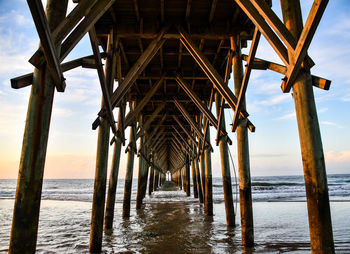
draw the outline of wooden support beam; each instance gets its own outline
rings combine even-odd
[[[78,4],[52,32],[52,35],[53,41],[56,47],[61,44],[62,40],[66,37],[82,18],[90,11],[91,7],[95,4],[97,0],[83,0],[78,3]],[[38,67],[37,64],[36,59],[43,57],[42,47],[39,47],[39,48],[30,59],[29,62]]]
[[[254,61],[257,49],[260,39],[260,32],[256,27],[255,29],[251,46],[247,63],[241,85],[235,112],[234,115],[232,126],[232,130],[233,132],[236,130],[238,122],[239,117],[239,113],[241,110],[243,103],[245,100],[245,94],[247,89],[251,71],[252,70],[252,66]]]
[[[218,129],[218,122],[217,120],[210,110],[208,110],[207,106],[202,103],[200,99],[197,95],[192,89],[188,83],[183,79],[182,79],[181,75],[177,73],[176,76],[176,80],[180,87],[183,89],[193,102],[198,108],[208,119],[213,126],[217,129]],[[227,135],[227,132],[221,131],[221,135]],[[231,141],[228,136],[228,141],[231,145],[232,143],[232,141]]]
[[[163,83],[164,79],[164,76],[161,76],[161,77],[152,88],[152,89],[148,91],[146,95],[144,95],[143,99],[138,103],[134,111],[128,113],[125,120],[125,127],[129,126],[132,122],[138,115],[144,107],[149,101],[155,93]]]
[[[216,146],[218,146],[221,138],[220,137],[220,133],[219,131],[222,125],[222,123],[221,123],[224,117],[224,106],[225,102],[224,97],[223,99],[221,95],[221,101],[218,106],[218,109],[219,111],[217,115],[218,121],[218,125],[219,127],[217,131],[216,142]],[[224,81],[226,85],[228,85],[228,81],[230,77],[232,69],[232,60],[233,54],[232,50],[229,50],[226,63],[225,74]]]
[[[134,83],[137,78],[156,54],[165,41],[163,37],[166,31],[168,30],[169,26],[166,25],[162,28],[157,37],[157,38],[152,41],[144,52],[139,58],[130,70],[119,87],[115,90],[112,96],[112,106],[118,106],[124,96]]]
[[[130,217],[130,205],[131,201],[132,185],[133,174],[134,160],[134,151],[136,148],[136,140],[134,139],[135,135],[134,130],[135,132],[135,129],[133,125],[130,129],[130,134],[129,141],[130,141],[129,145],[133,146],[132,148],[128,150],[127,165],[125,179],[124,189],[123,208],[123,215],[122,213],[123,218],[127,218]]]
[[[198,128],[194,121],[185,108],[177,99],[174,99],[174,103],[175,105],[179,110],[184,117],[195,131],[199,138],[204,142],[204,137],[203,135]]]
[[[110,122],[104,120],[99,129],[98,136],[98,142],[95,174],[94,189],[92,207],[89,252],[101,252],[102,246],[103,228],[105,205],[106,182],[107,178],[108,156],[109,147],[108,142],[110,132],[109,125],[114,126],[115,135],[116,133],[116,129],[114,121],[114,118],[109,118]],[[101,106],[102,108],[106,103],[105,97],[109,98],[109,93],[113,90],[115,70],[116,68],[116,59],[113,54],[116,44],[116,38],[113,29],[109,32],[107,47],[108,57],[106,60],[105,75],[103,71],[95,34],[93,30],[90,33],[91,42],[97,66],[97,68],[103,91]],[[112,110],[111,112],[112,116],[113,117]]]
[[[107,229],[112,229],[113,225],[114,216],[114,212],[116,192],[118,180],[121,153],[123,140],[119,137],[115,141],[114,145],[114,149],[113,153],[112,164],[110,174],[107,194],[106,207],[105,212],[104,227]],[[121,126],[121,122],[120,119],[124,117],[123,114],[125,113],[121,110],[119,110],[118,123],[118,130]]]
[[[216,7],[218,0],[213,0],[211,4],[211,7],[209,17],[209,24],[211,24],[214,18]]]
[[[286,67],[282,65],[264,60],[263,59],[255,58],[253,64],[252,68],[255,69],[259,69],[264,70],[268,69],[282,74],[285,75],[287,72],[287,67]],[[329,90],[331,83],[331,81],[317,76],[311,75],[312,79],[312,85],[315,87],[325,90]],[[242,53],[242,58],[245,62],[246,61],[248,60],[248,56],[243,54]]]
[[[49,75],[48,67],[43,67],[34,70],[33,86],[30,92],[21,152],[14,205],[10,238],[8,252],[11,253],[35,253],[39,221],[40,207],[44,170],[47,148],[55,87]],[[65,17],[68,3],[68,0],[57,1],[51,0],[47,0],[47,16],[50,28],[54,29]]]
[[[307,53],[307,50],[311,42],[320,21],[323,14],[328,3],[328,0],[315,0],[313,4],[305,24],[303,29],[300,35],[296,48],[291,57],[292,61],[288,67],[287,73],[285,78],[281,86],[283,92],[286,93],[290,91],[292,85],[296,78],[299,71],[301,65]]]
[[[166,103],[161,103],[155,110],[152,114],[145,122],[141,127],[141,128],[137,134],[136,136],[136,140],[138,140],[138,138],[142,136],[145,131],[147,131],[150,125],[159,114],[161,110],[165,107]]]
[[[264,36],[284,63],[285,65],[289,64],[287,47],[286,48],[272,29],[266,22],[259,12],[249,0],[235,0],[236,2],[251,20]]]
[[[241,225],[242,245],[245,247],[254,247],[254,237],[253,214],[252,199],[251,188],[250,165],[249,150],[248,133],[246,124],[246,119],[242,119],[239,123],[236,131],[237,139],[237,146],[238,162],[239,188],[240,210]],[[236,53],[233,58],[232,62],[233,68],[233,75],[235,87],[235,92],[238,96],[241,89],[243,73],[242,61],[240,55],[241,51],[240,38],[237,34],[231,41],[231,49]]]
[[[42,4],[40,0],[27,0],[27,2],[31,12],[40,40],[41,44],[47,64],[49,70],[58,92],[64,92],[66,86],[61,68],[60,62],[59,62],[55,44],[54,44],[51,33],[45,14]]]
[[[296,115],[298,127],[303,167],[304,171],[304,176],[308,214],[311,250],[312,253],[335,253],[332,226],[327,180],[324,151],[323,152],[322,142],[314,96],[313,89],[310,82],[312,81],[309,70],[303,70],[298,72],[297,77],[293,83],[293,97],[295,105]],[[299,0],[281,1],[282,11],[284,22],[294,37],[303,40],[300,34],[304,34],[305,29],[310,30],[310,22],[306,21],[304,30],[301,14],[301,9]],[[314,7],[318,4],[325,5],[327,1],[315,1],[312,10],[318,12]],[[315,13],[310,15],[317,15]]]
[[[172,126],[172,127],[175,131],[180,137],[183,141],[185,144],[186,142],[186,146],[190,146],[187,144],[189,142],[185,140],[187,139],[185,138],[184,138],[178,129],[173,125]],[[195,148],[193,149],[192,147],[191,150],[195,153],[193,154],[197,154],[196,151],[196,147],[199,145],[191,140],[190,142],[193,143],[193,144]]]
[[[96,33],[94,28],[93,26],[89,32],[89,34],[90,40],[95,59],[96,66],[100,83],[101,88],[103,97],[103,107],[106,108],[108,121],[115,136],[116,134],[117,136],[117,129],[115,123],[112,106],[111,104],[109,90],[110,90],[107,85],[106,78],[103,69],[102,65],[101,58],[98,46]],[[110,79],[112,83],[114,81],[114,77]],[[114,40],[113,38],[109,38],[109,40]],[[109,71],[113,71],[115,70],[111,70]]]
[[[178,124],[181,128],[191,140],[193,142],[197,144],[197,142],[190,132],[177,117],[173,115],[173,118]]]
[[[145,144],[145,146],[149,146],[148,145],[151,141],[153,137],[157,132],[162,124],[165,120],[167,116],[166,113],[159,122],[154,128],[152,132],[149,136]]]
[[[181,143],[181,147],[184,148],[183,146],[187,147],[187,150],[191,151],[190,156],[192,157],[196,156],[196,154],[194,150],[193,150],[188,143],[189,142],[185,140],[179,132],[177,132],[178,135],[182,141],[182,143],[179,139],[175,133],[172,133],[172,134],[176,140],[177,140],[180,145]],[[172,127],[177,131],[174,126]]]
[[[209,120],[203,116],[203,123],[204,137],[206,137],[209,129]],[[214,89],[212,89],[211,92],[209,103],[209,109],[211,112],[213,102],[214,100]],[[205,142],[202,142],[200,148],[199,154],[202,154],[204,152],[205,146]],[[202,174],[204,178],[204,170]],[[201,126],[201,124],[199,121],[199,125]],[[198,128],[201,129],[201,127]],[[204,191],[203,192],[204,194]]]
[[[184,29],[179,26],[178,29],[181,36],[181,41],[198,64],[218,91],[224,98],[227,102],[230,105],[231,109],[235,111],[237,100],[236,96],[232,92],[229,88],[225,86],[222,78],[215,69],[210,63],[203,53],[199,50],[190,37],[188,33],[184,31]],[[240,115],[245,118],[249,115],[246,111],[240,111]],[[250,129],[255,129],[254,125],[249,122]]]
[[[89,68],[96,68],[94,57],[94,55],[90,55],[88,56],[87,56],[70,61],[61,64],[61,69],[64,73],[65,72],[78,67]],[[15,89],[19,89],[31,85],[33,82],[33,72],[20,76],[11,79],[11,87]],[[106,57],[106,53],[100,53],[101,58],[105,58]]]
[[[96,2],[96,3],[85,17],[75,28],[62,43],[60,57],[60,62],[62,62],[71,51],[84,36],[97,21],[111,6],[115,0],[101,0]],[[42,65],[44,58],[39,54],[34,54],[30,60],[33,65],[37,67]]]

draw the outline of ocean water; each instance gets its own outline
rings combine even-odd
[[[136,211],[135,207],[136,189],[136,178],[133,182],[131,217],[126,220],[121,218],[124,179],[118,182],[114,229],[104,233],[103,252],[108,253],[263,253],[310,253],[308,223],[303,176],[283,176],[267,177],[252,177],[253,208],[254,216],[255,248],[250,250],[242,250],[240,230],[239,205],[236,206],[236,228],[227,228],[225,221],[225,209],[223,201],[222,179],[218,178],[213,178],[214,215],[211,219],[205,217],[203,207],[193,196],[187,198],[183,191],[158,191],[145,198],[143,209]],[[93,180],[61,179],[59,180],[45,180],[43,188],[39,227],[37,249],[38,253],[88,253]],[[329,175],[328,179],[334,239],[337,253],[350,253],[350,180],[350,175]],[[16,184],[16,180],[0,180],[0,253],[6,253],[8,248]],[[238,203],[236,192],[237,185],[233,185],[234,199]],[[236,179],[231,179],[234,184]]]

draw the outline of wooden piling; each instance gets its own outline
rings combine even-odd
[[[184,170],[185,174],[186,183],[185,190],[187,196],[190,196],[191,195],[190,190],[190,160],[188,156],[186,158],[186,162]]]
[[[141,195],[142,193],[142,199],[144,199],[146,195],[147,189],[148,177],[149,169],[149,165],[146,159],[144,157],[145,162],[144,163],[145,171],[144,180],[144,184],[142,186],[142,190]]]
[[[194,157],[191,161],[192,173],[193,189],[194,194],[194,198],[198,198],[197,180],[195,166],[195,159]]]
[[[91,219],[90,236],[89,251],[93,253],[101,252],[102,248],[103,227],[105,204],[107,173],[108,161],[109,141],[110,125],[107,119],[104,119],[99,127],[98,136],[98,140],[96,162],[95,174],[94,189],[92,207]],[[110,95],[113,91],[113,88],[116,65],[116,58],[114,55],[116,40],[113,30],[111,30],[108,36],[107,51],[109,55],[106,59],[105,67],[106,65],[105,74],[106,82]],[[103,108],[105,103],[102,98],[101,107]]]
[[[153,191],[153,186],[154,182],[153,184],[154,180],[153,182],[154,178],[154,167],[152,164],[151,167],[149,179],[149,191],[148,193],[150,197]]]
[[[155,192],[158,188],[159,184],[159,173],[158,169],[156,169],[155,174],[154,189]]]
[[[200,154],[199,159],[200,157],[200,163],[201,179],[202,187],[203,197],[204,205],[206,205],[205,198],[205,191],[206,187],[205,180],[205,160],[204,151]]]
[[[204,202],[203,195],[202,184],[201,180],[201,176],[199,167],[198,156],[195,160],[195,167],[197,179],[197,186],[199,199],[200,203],[203,203]]]
[[[118,180],[120,161],[121,152],[123,140],[119,137],[116,137],[113,154],[112,163],[109,179],[109,183],[108,185],[106,205],[105,214],[104,227],[107,229],[112,229],[113,225],[114,213],[115,202],[116,192]],[[117,37],[114,33],[113,37],[114,43],[113,41],[114,49],[112,53],[113,59],[111,74],[114,80],[117,60],[116,53]],[[120,129],[123,128],[122,123],[124,116],[124,110],[119,110],[118,117],[118,130],[122,130]],[[125,105],[121,106],[125,108]]]
[[[43,66],[42,68],[34,70],[33,83],[29,101],[24,134],[16,191],[9,248],[9,253],[35,253],[36,247],[39,217],[40,206],[43,177],[50,123],[55,86],[47,67]],[[51,31],[59,25],[66,15],[68,1],[47,0],[46,14],[49,26]],[[60,53],[60,46],[56,51]]]
[[[140,155],[139,158],[139,162],[138,179],[137,190],[136,205],[136,209],[140,209],[142,204],[142,199],[143,199],[142,195],[142,191],[145,180],[145,173],[146,169],[144,163],[145,165],[145,161],[142,155]],[[141,151],[143,152],[144,151],[143,146],[142,148],[144,142],[143,141],[144,137],[141,137],[140,140]]]
[[[240,119],[236,130],[237,136],[238,167],[239,174],[239,187],[240,207],[241,223],[242,245],[245,247],[253,247],[254,245],[253,211],[252,208],[251,181],[250,172],[249,149],[248,138],[247,123],[247,119]],[[233,75],[235,87],[235,92],[236,96],[239,96],[243,76],[242,61],[241,56],[240,39],[238,35],[231,38],[231,49],[235,52],[234,56],[232,60],[233,70]],[[245,99],[243,103],[241,109],[245,111]]]
[[[126,218],[130,217],[130,204],[131,200],[132,184],[133,173],[134,159],[134,154],[136,150],[135,136],[134,131],[134,124],[132,124],[130,130],[129,144],[128,151],[127,165],[125,179],[124,191],[123,208],[123,217]]]
[[[212,216],[213,214],[213,203],[212,182],[212,177],[211,156],[211,147],[207,145],[206,145],[204,150],[205,168],[205,205],[204,209],[207,216]],[[209,144],[210,142],[210,133],[208,130],[205,141],[206,140]]]
[[[235,214],[233,202],[232,188],[231,179],[229,159],[227,139],[227,136],[220,136],[219,139],[220,154],[221,164],[224,195],[225,204],[226,218],[227,226],[235,226]],[[220,94],[216,92],[215,95],[216,108],[217,118],[219,118],[222,98]],[[222,112],[221,119],[221,126],[218,127],[225,132],[226,130],[225,123],[225,119],[224,112]]]
[[[178,176],[179,188],[181,191],[183,187],[182,178],[182,169],[178,170]]]
[[[331,218],[328,191],[327,180],[323,149],[314,96],[310,71],[306,69],[301,69],[293,86],[293,96],[294,100],[298,126],[302,157],[307,201],[311,247],[312,253],[335,253],[334,245]],[[300,4],[299,0],[287,0],[281,2],[282,12],[285,25],[296,39],[299,39],[303,26]]]

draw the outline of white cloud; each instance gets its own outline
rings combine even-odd
[[[336,127],[340,129],[344,128],[345,127],[341,125],[330,121],[321,121],[320,123],[324,125],[326,125]]]
[[[296,118],[296,114],[295,112],[291,112],[291,113],[286,114],[280,117],[276,118],[278,120],[285,120],[294,119]]]
[[[280,104],[290,99],[289,95],[284,94],[280,94],[280,95],[273,96],[265,100],[260,101],[256,102],[257,104],[270,106]]]
[[[325,157],[327,161],[332,162],[342,162],[349,161],[350,163],[350,150],[336,151],[332,151],[334,150],[326,152]]]

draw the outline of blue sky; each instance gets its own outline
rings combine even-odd
[[[350,126],[349,108],[350,100],[350,46],[350,2],[346,0],[330,1],[309,50],[309,54],[317,65],[311,69],[312,74],[332,80],[331,90],[325,91],[314,88],[324,148],[328,173],[349,173],[350,153],[350,135],[348,131]],[[97,131],[91,130],[91,125],[100,107],[101,95],[96,70],[79,68],[65,73],[67,84],[66,93],[56,93],[54,102],[47,156],[45,174],[45,178],[93,178],[94,174],[97,136]],[[0,168],[0,178],[17,178],[21,146],[30,91],[29,87],[19,90],[11,89],[9,79],[32,71],[33,67],[28,63],[28,59],[36,51],[39,40],[25,0],[0,0]],[[251,170],[251,175],[291,175],[302,174],[302,167],[298,133],[293,100],[290,94],[283,94],[280,88],[282,75],[267,71],[253,70],[247,93],[247,109],[250,115],[250,120],[256,125],[256,133],[249,135]],[[257,57],[273,61],[280,62],[268,43],[263,38],[257,51]],[[73,52],[68,56],[67,60],[91,54],[89,42],[85,37]],[[214,176],[220,176],[219,150],[215,146],[212,158]],[[312,0],[302,0],[302,6],[304,23],[311,6]],[[120,177],[124,176],[126,164],[126,155],[123,148],[120,172]],[[280,8],[279,1],[273,1],[273,8],[280,17]],[[236,163],[236,142],[229,148]],[[227,123],[231,121],[233,114],[227,110],[225,114]],[[216,132],[211,130],[213,145]],[[230,133],[231,140],[235,140],[235,133]],[[136,159],[134,176],[137,176],[136,170],[138,164]],[[69,3],[69,9],[73,8],[75,4]]]

